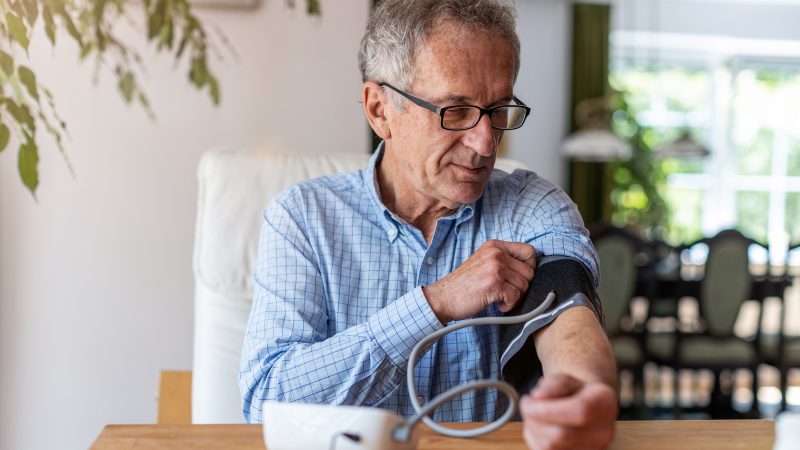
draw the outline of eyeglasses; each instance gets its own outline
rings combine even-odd
[[[500,130],[512,130],[520,128],[524,123],[531,109],[514,95],[513,99],[518,105],[504,105],[487,108],[471,105],[455,105],[443,107],[439,107],[399,89],[387,83],[380,83],[379,86],[390,88],[415,104],[432,112],[439,114],[441,118],[441,127],[447,130],[458,131],[470,129],[476,126],[485,114],[489,116],[492,128]]]

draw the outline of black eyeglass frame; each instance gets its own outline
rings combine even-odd
[[[530,114],[531,108],[529,107],[516,96],[511,97],[518,105],[503,105],[485,108],[476,105],[460,104],[441,107],[428,102],[409,93],[397,88],[386,82],[383,82],[378,85],[382,87],[387,87],[398,93],[413,103],[440,116],[440,125],[443,129],[451,131],[464,131],[475,127],[480,121],[485,114],[489,115],[491,124],[492,113],[501,108],[506,108],[510,106],[524,108],[525,114],[521,122],[518,126],[511,128],[496,127],[493,123],[492,126],[493,129],[508,131],[521,128]],[[477,108],[480,112],[478,118],[473,125],[469,127],[459,128],[447,128],[444,124],[444,115],[447,110],[453,108],[462,108],[465,107]]]

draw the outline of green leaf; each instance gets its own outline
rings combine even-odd
[[[167,20],[162,27],[159,34],[159,43],[158,48],[160,49],[164,47],[171,49],[174,41],[173,24],[171,20]]]
[[[93,48],[94,48],[92,44],[86,44],[81,46],[80,59],[84,59],[89,55]]]
[[[8,1],[9,7],[10,5],[10,10],[14,12],[19,18],[22,18],[25,14],[23,8],[22,2],[21,1],[11,0],[12,1]]]
[[[317,15],[317,16],[321,15],[321,9],[320,4],[318,0],[307,0],[307,13],[310,15]]]
[[[22,6],[26,20],[32,29],[38,17],[38,8],[36,0],[21,0]]]
[[[38,148],[35,142],[29,139],[19,147],[18,158],[18,169],[24,185],[28,188],[35,198],[35,192],[39,182],[38,175],[38,165],[39,159],[38,152]]]
[[[165,0],[158,0],[153,10],[148,12],[149,15],[148,20],[148,40],[151,40],[157,36],[160,32],[164,23],[166,3]]]
[[[218,106],[220,102],[220,95],[219,84],[216,78],[209,74],[208,76],[208,80],[210,87],[210,94],[213,102],[215,106]]]
[[[1,50],[0,51],[0,68],[7,77],[13,76],[14,70],[14,61],[11,55]]]
[[[26,105],[21,105],[21,106],[11,99],[5,99],[6,109],[20,125],[27,125],[27,129],[23,128],[24,132],[29,135],[33,135],[36,129],[34,119]]]
[[[72,18],[69,14],[64,7],[65,3],[61,2],[51,3],[54,7],[55,11],[62,19],[64,25],[67,29],[69,35],[77,42],[79,46],[83,49],[85,46],[82,35],[78,30]]]
[[[50,122],[50,121],[43,113],[39,112],[38,116],[40,120],[44,123],[47,130],[51,135],[55,141],[58,147],[59,151],[71,174],[74,176],[75,172],[71,162],[66,152],[62,141],[62,137],[58,130]]]
[[[19,66],[17,70],[19,78],[22,83],[26,88],[30,96],[38,101],[39,101],[39,96],[37,84],[36,79],[35,73],[25,66]]]
[[[190,79],[196,87],[201,88],[206,82],[208,75],[204,60],[200,57],[196,57],[191,59]]]
[[[95,23],[99,24],[103,23],[103,17],[107,0],[93,0],[94,6],[92,12]]]
[[[180,41],[178,49],[175,56],[176,60],[180,59],[186,47],[186,45],[189,39],[189,34],[186,30],[186,28],[184,28],[184,34],[181,40]]]
[[[4,150],[8,143],[10,138],[10,131],[8,127],[4,124],[0,123],[0,153]]]
[[[122,93],[126,103],[130,103],[133,97],[135,86],[135,82],[133,74],[130,72],[125,72],[120,78],[119,84],[119,88]]]
[[[55,32],[56,28],[51,9],[49,7],[46,3],[43,7],[42,15],[45,25],[45,31],[52,45],[55,45]]]
[[[27,35],[27,28],[21,19],[10,11],[7,11],[5,15],[8,31],[17,43],[27,51],[29,43]]]

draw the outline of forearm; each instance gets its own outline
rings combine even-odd
[[[261,421],[261,403],[265,400],[296,401],[308,403],[377,406],[399,386],[404,378],[406,365],[411,348],[423,337],[441,326],[427,305],[418,287],[401,297],[373,315],[365,322],[321,340],[308,324],[297,326],[304,321],[268,320],[263,325],[255,324],[249,328],[245,341],[244,359],[240,379],[240,386],[244,399],[244,406],[250,421]]]
[[[266,400],[320,404],[342,404],[374,406],[399,386],[403,372],[388,358],[383,350],[369,337],[366,324],[362,324],[320,342],[309,344],[295,342],[287,345],[278,345],[273,341],[263,347],[253,349],[244,356],[249,359],[250,368],[244,368],[239,378],[244,399],[244,409],[249,412],[250,421],[261,422],[262,402]]]
[[[615,390],[617,389],[617,371],[611,346],[599,322],[593,312],[585,307],[575,307],[563,312],[554,322],[537,332],[535,336],[536,351],[542,364],[544,376],[559,373],[565,373],[585,382],[602,382]]]

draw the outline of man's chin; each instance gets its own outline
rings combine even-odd
[[[484,182],[477,182],[471,183],[459,183],[451,192],[451,198],[455,203],[462,204],[468,204],[477,201],[482,195],[485,189],[486,183]]]

